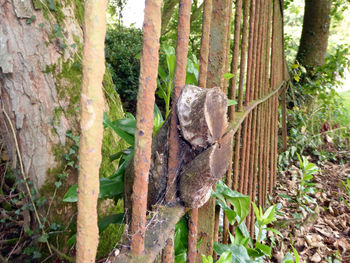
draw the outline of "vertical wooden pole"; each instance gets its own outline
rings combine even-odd
[[[232,75],[233,73],[233,78],[230,79],[229,92],[229,99],[235,100],[236,98],[236,91],[237,73],[239,56],[240,40],[241,23],[242,11],[242,0],[238,0],[236,1],[235,10],[234,35],[234,40],[232,53],[231,70]],[[229,107],[229,120],[231,123],[234,119],[235,106],[234,105]]]
[[[201,87],[206,87],[206,83],[208,67],[209,47],[210,26],[211,24],[212,4],[212,0],[204,0],[203,13],[202,36],[201,40],[200,59],[200,66],[199,73],[198,86]]]
[[[107,1],[87,0],[84,7],[84,36],[83,57],[82,61],[83,73],[81,99],[81,132],[79,152],[78,202],[77,235],[77,248],[76,261],[80,263],[85,262],[94,262],[95,260],[98,243],[97,210],[97,202],[99,191],[99,169],[101,161],[101,151],[103,131],[102,121],[104,102],[103,97],[102,84],[103,76],[105,71],[104,44],[106,29],[106,17],[105,17]]]
[[[243,0],[243,23],[242,38],[241,51],[240,74],[239,87],[237,111],[243,111],[243,103],[247,104],[243,100],[244,92],[243,88],[244,86],[245,76],[246,72],[247,56],[248,23],[249,13],[249,0]],[[244,180],[246,160],[247,141],[248,123],[246,118],[242,125],[242,147],[241,151],[240,174],[240,178],[241,178],[239,186],[239,191],[243,193],[244,187]]]
[[[191,0],[180,0],[179,3],[178,31],[176,51],[175,73],[174,80],[174,87],[172,101],[172,107],[169,140],[168,178],[165,199],[167,203],[174,201],[176,198],[176,179],[178,174],[179,152],[180,154],[179,145],[178,121],[176,111],[176,105],[182,90],[186,83],[186,72],[188,49],[188,44],[190,29],[190,24]],[[166,246],[163,251],[163,258],[162,262],[167,263],[172,263],[174,260],[174,240],[172,235],[167,241]]]
[[[211,22],[210,28],[209,53],[209,61],[206,85],[207,88],[219,87],[224,88],[224,80],[223,75],[226,61],[224,52],[226,51],[228,23],[227,15],[230,4],[229,0],[213,0]],[[198,222],[198,234],[201,239],[201,243],[199,247],[196,262],[202,262],[201,255],[212,255],[213,253],[214,230],[215,222],[215,199],[211,198],[204,206],[199,209],[198,216],[200,219]]]
[[[155,98],[154,94],[157,86],[157,82],[159,55],[159,43],[161,23],[161,0],[145,0],[145,12],[143,30],[143,44],[140,63],[140,67],[139,88],[137,102],[135,141],[135,154],[134,159],[135,175],[133,187],[132,205],[131,242],[131,253],[135,255],[141,255],[144,250],[144,242],[146,223],[146,216],[149,172],[150,167],[151,149],[153,126],[153,111]]]
[[[209,46],[209,40],[211,19],[212,7],[212,0],[204,0],[203,12],[202,33],[200,55],[200,66],[198,84],[199,87],[206,87],[207,72],[208,68]],[[198,224],[198,209],[192,209],[189,214],[190,215],[188,226],[189,230],[188,239],[187,262],[192,263],[196,262],[197,252],[197,246]]]

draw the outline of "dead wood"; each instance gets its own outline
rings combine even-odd
[[[206,148],[221,138],[227,126],[227,118],[226,114],[227,110],[227,99],[225,94],[218,88],[209,89],[201,88],[192,85],[188,85],[183,90],[177,104],[177,113],[179,120],[181,133],[185,140],[189,142],[193,148],[197,149],[202,148]]]
[[[178,129],[181,134],[179,141],[178,169],[176,173],[177,189],[175,203],[166,203],[164,199],[167,185],[169,149],[168,145],[170,124],[170,118],[168,118],[156,135],[153,137],[152,146],[151,164],[149,174],[148,209],[148,214],[150,218],[147,223],[147,229],[145,239],[145,255],[132,257],[127,249],[112,262],[132,262],[136,261],[147,262],[152,262],[162,249],[174,229],[176,224],[185,211],[185,207],[199,207],[205,203],[210,196],[212,187],[226,172],[231,157],[233,131],[223,134],[227,128],[227,101],[226,96],[219,88],[209,89],[200,88],[195,86],[186,86],[178,101],[177,110],[179,121]],[[126,171],[124,183],[124,199],[127,216],[127,223],[130,224],[132,192],[132,187],[134,179],[134,163],[131,159]],[[126,243],[130,242],[127,238]]]
[[[181,200],[184,202],[185,207],[192,208],[198,208],[205,204],[209,199],[213,185],[226,173],[232,152],[233,131],[229,131],[221,140],[210,147],[200,154],[183,168],[180,177],[180,183],[179,187]]]

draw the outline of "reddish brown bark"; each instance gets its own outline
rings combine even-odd
[[[186,79],[186,71],[188,48],[188,42],[190,30],[190,24],[191,0],[180,0],[179,3],[178,31],[176,51],[175,73],[174,80],[174,86],[172,102],[172,108],[169,141],[168,177],[165,200],[170,203],[176,199],[176,183],[179,160],[179,135],[177,126],[178,122],[176,111],[176,105],[182,89],[184,88]],[[174,254],[173,241],[173,237],[170,237],[162,254],[168,256],[162,258],[164,263],[173,262]]]
[[[209,39],[211,19],[212,7],[212,0],[204,0],[203,12],[202,27],[202,33],[200,55],[200,64],[198,84],[199,87],[206,87],[207,72],[208,68],[209,44]],[[198,209],[196,208],[190,211],[188,243],[187,262],[192,263],[196,262],[197,252],[197,243],[198,221]]]
[[[232,55],[231,68],[231,73],[233,74],[233,78],[230,79],[229,92],[229,99],[234,100],[236,99],[236,91],[237,73],[239,57],[240,38],[242,9],[242,0],[237,0],[236,3],[235,10],[236,8],[235,14],[234,35],[234,39]],[[235,106],[234,105],[229,107],[229,121],[233,121],[234,119]]]
[[[191,209],[189,215],[190,216],[188,224],[188,232],[189,230],[188,237],[188,243],[187,258],[187,262],[190,263],[194,263],[196,259],[197,253],[197,234],[198,214],[198,210],[197,208],[195,209]]]
[[[139,86],[137,105],[135,140],[135,155],[134,159],[135,175],[133,188],[132,207],[132,212],[131,235],[132,233],[131,250],[132,254],[139,255],[144,251],[144,244],[146,216],[149,171],[150,167],[151,149],[153,126],[153,110],[155,98],[154,95],[157,85],[156,81],[158,72],[159,48],[159,42],[161,22],[161,0],[146,0],[145,5],[145,15],[143,29],[143,44],[141,56]]]
[[[179,20],[176,53],[175,75],[174,80],[174,88],[172,102],[171,124],[170,128],[169,143],[169,151],[168,174],[168,180],[166,196],[166,201],[170,202],[176,198],[176,186],[175,182],[178,169],[179,151],[179,135],[177,127],[178,123],[176,111],[177,102],[181,92],[185,85],[186,75],[186,71],[188,48],[188,42],[190,27],[190,20],[191,0],[180,0],[179,13]]]
[[[223,89],[223,85],[224,81],[223,74],[225,67],[226,60],[225,59],[225,47],[227,44],[227,29],[228,31],[227,18],[228,10],[230,5],[229,1],[213,0],[212,17],[210,29],[210,48],[208,61],[210,62],[208,66],[207,79],[206,87],[211,88],[216,86]],[[198,222],[198,233],[203,240],[198,249],[199,256],[197,256],[196,262],[201,262],[201,255],[212,255],[213,251],[214,229],[215,221],[214,223],[215,199],[211,198],[203,207],[199,209],[199,218],[203,218]]]
[[[243,0],[243,24],[242,37],[241,50],[240,71],[239,89],[237,110],[242,112],[243,106],[243,99],[244,93],[243,88],[246,71],[247,55],[247,40],[248,24],[249,0]],[[245,137],[244,132],[243,130],[242,136],[243,134],[243,138]]]
[[[212,4],[212,0],[204,0],[203,14],[201,47],[200,52],[200,66],[199,75],[198,86],[201,87],[206,87],[206,83],[208,66],[209,46],[210,25],[211,25]]]
[[[228,21],[227,17],[229,6],[230,5],[228,0],[213,0],[213,3],[210,32],[210,39],[209,62],[207,76],[207,83],[206,87],[209,88],[217,87],[224,88],[224,72],[226,60],[225,57],[225,48],[227,44],[227,39]]]

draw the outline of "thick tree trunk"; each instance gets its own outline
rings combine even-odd
[[[72,38],[82,39],[82,31],[75,19],[74,9],[68,6],[61,9],[68,22],[65,28],[54,27],[55,19],[48,9],[45,15],[48,19],[44,17],[44,12],[35,10],[31,1],[7,0],[0,0],[0,89],[1,95],[0,106],[2,111],[6,111],[15,125],[18,140],[26,175],[33,181],[36,188],[40,188],[45,181],[48,170],[56,166],[56,161],[53,153],[56,145],[63,147],[66,142],[66,131],[71,128],[76,119],[73,111],[70,118],[65,112],[72,107],[71,99],[63,89],[67,86],[68,82],[63,79],[57,80],[57,76],[67,64],[65,63],[69,57],[73,57],[76,52],[77,47],[73,48],[72,44],[78,45]],[[10,152],[14,166],[16,163],[16,153],[14,149],[13,136],[9,131],[4,115],[0,113],[0,124],[2,135],[6,138],[7,148]],[[52,34],[61,32],[60,37],[51,38]],[[58,90],[57,85],[61,85],[61,90]]]
[[[303,27],[298,53],[296,58],[301,64],[305,66],[314,67],[323,65],[325,60],[328,43],[329,32],[330,24],[331,4],[331,0],[305,0],[305,7]]]

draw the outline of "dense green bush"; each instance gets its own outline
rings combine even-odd
[[[322,67],[307,69],[297,63],[290,64],[290,72],[293,79],[293,85],[287,92],[288,138],[289,145],[293,145],[294,151],[304,154],[312,154],[322,159],[335,160],[332,152],[339,150],[343,150],[349,148],[350,134],[350,129],[348,125],[350,121],[350,113],[346,107],[344,107],[343,100],[335,90],[342,85],[345,69],[350,67],[349,50],[349,45],[339,45],[329,48],[325,63]]]
[[[107,30],[105,45],[106,43],[105,53],[107,65],[111,69],[113,82],[117,91],[121,98],[125,109],[130,112],[135,112],[136,106],[136,99],[138,87],[138,81],[140,69],[139,56],[142,46],[142,31],[139,29],[131,27],[129,28],[121,26],[114,27]]]

